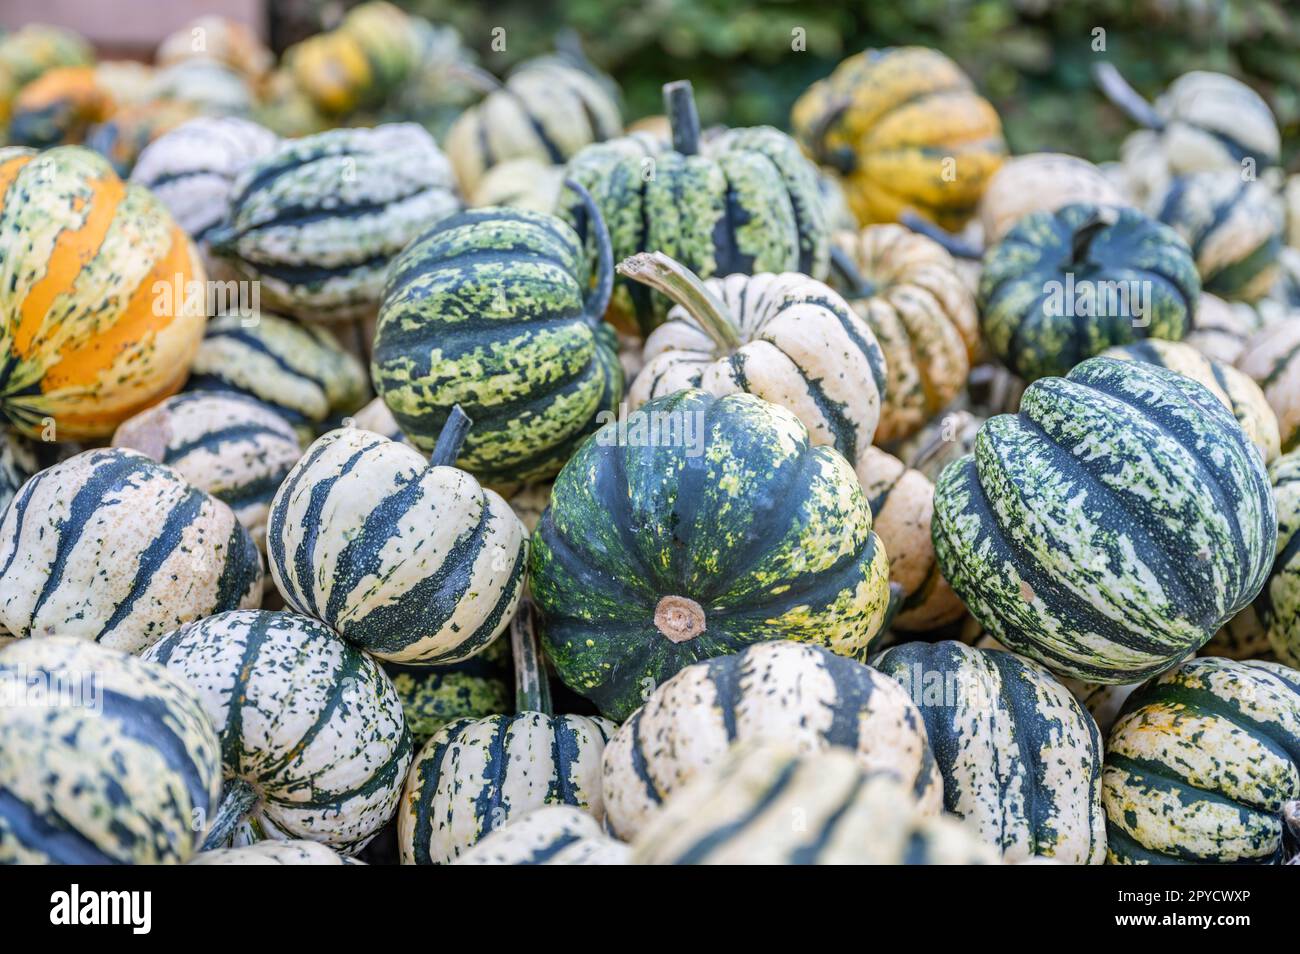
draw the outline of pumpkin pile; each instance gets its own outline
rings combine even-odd
[[[1288,863],[1300,838],[1300,315],[1292,310],[1300,187],[1279,175],[1280,135],[1264,100],[1229,76],[1189,73],[1150,105],[1106,67],[1097,81],[1141,129],[1105,169],[1060,152],[1009,156],[998,115],[955,61],[918,46],[856,53],[795,102],[789,129],[702,127],[689,80],[664,85],[664,114],[625,125],[617,88],[571,42],[496,79],[445,29],[383,2],[366,2],[277,60],[246,27],[209,16],[162,42],[153,65],[100,62],[75,34],[33,25],[0,39],[0,528],[0,686],[44,693],[44,705],[0,705],[0,863],[401,864],[715,864]]]

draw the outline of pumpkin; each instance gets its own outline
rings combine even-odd
[[[592,429],[600,413],[611,414],[623,394],[613,332],[602,321],[613,275],[607,238],[592,281],[577,234],[557,218],[519,210],[493,208],[465,211],[440,222],[413,242],[394,260],[379,312],[371,370],[375,385],[402,430],[419,449],[431,450],[454,405],[460,404],[476,423],[461,451],[459,465],[490,485],[503,485],[552,477]],[[584,192],[594,222],[600,216]]]
[[[1101,864],[1105,859],[1105,823],[1101,803],[1102,738],[1085,708],[1040,665],[1009,652],[975,649],[955,641],[931,643],[914,642],[892,647],[873,660],[874,667],[897,680],[920,710],[943,782],[944,808],[969,821],[1010,863],[1042,855],[1072,864]]]
[[[345,857],[325,845],[312,841],[299,839],[282,841],[278,840],[265,841],[242,847],[218,849],[201,852],[190,861],[189,865],[328,865],[363,864],[363,862]]]
[[[399,87],[416,67],[421,53],[418,34],[413,19],[401,9],[388,2],[366,2],[351,9],[336,29],[309,37],[286,51],[285,62],[297,84],[323,113],[340,117],[364,106],[378,104]]]
[[[748,392],[791,410],[807,428],[813,444],[833,446],[856,465],[872,444],[886,387],[886,359],[872,331],[838,294],[822,283],[795,273],[734,275],[702,282],[679,263],[660,253],[641,253],[619,264],[618,273],[659,290],[677,305],[645,341],[644,365],[628,393],[628,405],[634,412],[649,401],[686,388],[700,388],[717,396]]]
[[[95,69],[87,66],[53,68],[20,90],[12,103],[8,134],[9,141],[15,145],[44,149],[60,145],[81,143],[92,126],[106,119],[115,108],[112,99],[99,83]]]
[[[237,71],[217,61],[208,59],[186,59],[156,71],[152,79],[150,99],[166,100],[189,104],[199,113],[216,116],[250,116],[255,108],[256,96],[247,79]]]
[[[263,575],[257,547],[226,504],[184,481],[177,472],[129,449],[88,450],[38,473],[20,489],[0,523],[0,627],[19,637],[74,636],[137,653],[183,623],[215,613],[260,604]]]
[[[504,499],[452,465],[470,422],[463,413],[452,415],[430,461],[411,447],[358,428],[337,429],[316,440],[281,484],[272,502],[266,548],[272,577],[289,607],[325,622],[347,640],[383,660],[430,665],[462,661],[478,653],[504,631],[513,616],[523,588],[528,535]]]
[[[699,390],[682,390],[605,426],[579,449],[558,476],[532,542],[530,588],[543,615],[545,648],[562,682],[615,720],[625,720],[652,689],[689,664],[774,638],[819,644],[845,656],[861,656],[883,628],[889,599],[888,560],[872,528],[871,510],[850,465],[832,448],[812,445],[806,429],[791,412],[746,393],[717,398]]]
[[[321,132],[329,128],[329,120],[318,111],[313,101],[296,83],[286,68],[282,67],[272,72],[264,83],[258,100],[250,117],[282,137],[290,138],[305,136]]]
[[[1194,652],[1257,594],[1267,575],[1276,542],[1276,515],[1262,458],[1226,406],[1199,382],[1145,362],[1095,358],[1078,365],[1067,378],[1043,378],[1026,389],[1019,414],[993,417],[979,431],[973,453],[946,467],[935,488],[934,546],[945,578],[993,638],[1062,674],[1098,683],[1130,683],[1158,674]]]
[[[452,864],[462,865],[617,865],[629,863],[629,847],[604,835],[598,822],[588,813],[568,805],[550,805],[536,809],[505,827],[493,830]]]
[[[672,148],[646,132],[587,147],[569,161],[568,176],[590,191],[608,228],[616,261],[640,252],[659,251],[676,259],[701,278],[739,274],[798,272],[822,281],[828,273],[828,232],[815,169],[786,135],[770,127],[729,129],[702,139],[690,82],[681,81],[664,86],[665,103],[672,127]],[[625,279],[616,284],[609,317],[620,329],[646,335],[665,319],[671,301]],[[593,258],[600,250],[600,231],[583,203],[565,199],[556,212],[576,229]]]
[[[832,233],[842,231],[856,231],[859,227],[856,217],[849,205],[841,178],[832,170],[818,169],[818,189],[822,199],[827,227]]]
[[[1016,156],[1006,161],[990,179],[979,202],[978,215],[986,244],[998,243],[1024,215],[1039,211],[1054,212],[1068,204],[1085,203],[1097,206],[1125,207],[1131,204],[1115,185],[1094,165],[1086,160],[1062,153],[1043,152]]]
[[[980,326],[992,353],[1017,376],[1030,381],[1049,375],[1064,374],[1081,361],[1110,347],[1148,338],[1181,339],[1190,328],[1201,284],[1187,244],[1171,229],[1134,210],[1074,204],[1052,213],[1038,212],[1023,218],[986,256],[979,289]]]
[[[1249,339],[1237,361],[1237,367],[1251,377],[1261,388],[1277,419],[1282,451],[1289,452],[1300,445],[1300,359],[1300,322],[1287,320],[1269,324]]]
[[[315,437],[315,429],[334,415],[357,410],[365,401],[368,390],[365,367],[341,346],[333,333],[319,326],[301,324],[263,311],[254,317],[227,315],[210,319],[186,386],[190,391],[215,391],[246,395],[265,404],[290,423],[305,441]]]
[[[1276,556],[1269,577],[1253,607],[1242,613],[1243,618],[1253,616],[1257,626],[1253,628],[1248,618],[1237,629],[1238,634],[1250,634],[1252,628],[1263,634],[1265,645],[1261,647],[1257,640],[1252,640],[1249,648],[1259,652],[1270,648],[1280,661],[1291,667],[1300,666],[1300,538],[1296,535],[1300,527],[1300,451],[1293,451],[1275,460],[1268,471],[1278,514],[1278,534]]]
[[[836,286],[847,298],[881,344],[887,372],[877,443],[887,445],[912,435],[957,396],[963,389],[979,339],[974,297],[958,273],[952,257],[936,243],[899,225],[876,225],[857,232],[837,232],[833,237],[832,263]]]
[[[185,102],[151,101],[146,103],[119,108],[103,121],[89,127],[84,138],[85,145],[108,158],[115,171],[124,178],[130,176],[141,152],[160,136],[194,118],[197,114],[194,106]]]
[[[1108,349],[1102,355],[1122,360],[1137,360],[1160,366],[1191,378],[1204,386],[1231,411],[1246,434],[1258,449],[1267,465],[1280,454],[1280,439],[1277,419],[1258,385],[1245,373],[1230,365],[1209,359],[1187,343],[1151,339],[1136,344]]]
[[[0,37],[0,72],[9,72],[17,89],[26,86],[49,70],[60,67],[90,66],[94,63],[95,55],[91,45],[79,34],[61,27],[43,24],[28,24]]]
[[[1279,256],[1282,245],[1283,218],[1281,206],[1272,189],[1260,181],[1243,179],[1238,170],[1227,169],[1183,175],[1172,179],[1163,194],[1155,196],[1149,208],[1159,220],[1171,226],[1191,246],[1204,290],[1231,300],[1255,301],[1267,295],[1280,276]]]
[[[15,432],[4,431],[0,433],[0,518],[2,518],[10,502],[22,486],[41,469],[41,463],[37,453],[39,445]]]
[[[205,277],[193,245],[159,202],[147,190],[122,183],[102,156],[80,147],[60,147],[38,156],[30,149],[0,149],[0,261],[9,277],[0,307],[0,416],[28,436],[39,437],[53,422],[60,440],[108,437],[119,422],[180,388],[203,333],[205,309],[189,295],[173,292]]]
[[[220,749],[216,736],[192,690],[162,668],[122,652],[64,636],[9,644],[0,653],[0,679],[14,695],[0,710],[0,864],[184,864],[196,850],[204,832],[201,824],[214,810],[220,794]]]
[[[889,772],[867,772],[852,753],[836,746],[805,754],[790,746],[767,742],[735,745],[725,758],[684,785],[648,823],[632,846],[632,864],[748,864],[998,864],[998,854],[963,823],[922,809],[909,789]]]
[[[475,64],[476,54],[464,45],[459,31],[453,26],[436,25],[417,15],[409,18],[419,52],[411,72],[398,89],[392,92],[377,109],[376,114],[380,122],[411,121],[419,123],[441,143],[445,143],[449,129],[459,115],[485,94],[501,86],[496,78]]]
[[[608,741],[603,758],[603,792],[607,829],[622,841],[634,840],[666,800],[701,771],[721,760],[737,740],[765,740],[787,743],[805,753],[837,745],[853,752],[864,770],[893,773],[907,788],[921,811],[937,814],[944,795],[919,711],[899,686],[864,664],[834,654],[818,646],[779,641],[756,644],[739,653],[714,658],[686,667],[657,688]]]
[[[227,504],[260,549],[264,547],[267,518],[273,494],[302,454],[297,435],[290,424],[265,405],[242,395],[197,391],[174,396],[122,423],[114,434],[112,446],[134,449],[178,472],[188,482]]]
[[[260,80],[274,65],[274,56],[258,38],[254,31],[244,24],[226,17],[205,14],[165,36],[156,50],[155,61],[159,66],[164,67],[189,59],[212,59],[236,70],[252,81]]]
[[[567,805],[582,809],[598,821],[604,817],[599,766],[605,744],[615,727],[603,718],[551,714],[549,688],[540,662],[529,606],[525,603],[511,625],[511,642],[516,674],[516,713],[479,719],[461,718],[444,725],[421,749],[408,774],[398,813],[398,839],[402,864],[448,864],[467,852],[486,835],[544,805]]]
[[[1266,313],[1242,302],[1228,302],[1209,293],[1202,293],[1198,301],[1192,328],[1183,340],[1209,358],[1225,364],[1236,364],[1245,349],[1246,343],[1267,324]]]
[[[488,170],[469,195],[469,207],[505,206],[549,214],[560,201],[565,173],[564,169],[533,158],[518,158],[504,161]]]
[[[415,743],[420,746],[446,724],[458,718],[479,718],[508,712],[513,702],[509,682],[511,664],[507,640],[497,639],[478,655],[458,663],[432,666],[385,663],[384,668],[391,680],[402,704],[405,720]]]
[[[797,139],[816,161],[841,173],[850,205],[862,225],[895,221],[908,209],[955,232],[971,216],[990,177],[999,167],[1007,151],[996,110],[975,91],[969,78],[954,62],[940,52],[922,47],[868,49],[841,62],[829,77],[815,83],[795,102],[790,119]]]
[[[465,110],[450,127],[445,144],[462,191],[468,196],[478,191],[485,175],[497,165],[510,160],[530,159],[560,166],[583,147],[618,136],[623,131],[618,99],[597,77],[556,57],[544,57],[520,64],[499,88],[488,93],[481,102]]]
[[[204,848],[220,847],[238,821],[246,819],[263,837],[315,840],[349,856],[357,852],[391,819],[411,756],[411,742],[396,693],[379,664],[316,621],[294,614],[258,610],[221,613],[177,629],[155,644],[145,655],[188,682],[197,692],[220,737],[227,791]]]
[[[1300,795],[1300,680],[1296,671],[1275,663],[1206,657],[1189,660],[1140,688],[1129,697],[1107,740],[1102,793],[1108,820],[1109,859],[1112,863],[1205,864],[1243,863],[1270,864],[1281,861],[1284,809]]]
[[[909,468],[915,470],[931,483],[935,482],[948,464],[973,451],[977,433],[987,418],[964,409],[956,409],[943,414],[897,448],[898,457]]]
[[[415,124],[399,123],[368,129],[339,129],[285,142],[245,167],[232,185],[228,221],[209,237],[215,253],[230,260],[242,277],[259,282],[266,305],[309,321],[339,321],[367,316],[377,307],[389,261],[422,231],[458,209],[448,162],[429,135]]]

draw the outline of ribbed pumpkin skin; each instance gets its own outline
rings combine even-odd
[[[991,178],[980,200],[978,212],[986,244],[996,243],[1025,215],[1038,211],[1054,212],[1066,205],[1079,203],[1123,207],[1132,205],[1098,167],[1084,159],[1061,153],[1044,152],[1016,156],[1007,160]]]
[[[188,682],[198,693],[220,739],[225,778],[243,780],[254,786],[260,797],[249,815],[254,825],[265,819],[262,834],[275,838],[316,840],[348,855],[357,853],[391,819],[411,757],[411,742],[396,693],[378,663],[314,620],[294,614],[255,610],[223,613],[190,624],[166,636],[145,654]]]
[[[616,262],[642,251],[662,251],[702,278],[740,274],[798,272],[820,280],[828,275],[829,236],[815,169],[789,137],[770,126],[726,130],[703,140],[699,155],[682,155],[651,135],[642,133],[583,148],[568,164],[568,176],[591,192],[607,225]],[[608,316],[622,329],[646,335],[664,321],[671,303],[662,295],[621,278],[616,282]],[[595,241],[583,207],[564,194],[556,213],[573,226],[593,257]]]
[[[402,864],[449,864],[480,841],[486,834],[544,805],[571,805],[582,809],[598,820],[603,818],[600,765],[603,748],[616,727],[605,719],[570,715],[550,716],[536,711],[478,719],[459,719],[447,724],[423,746],[408,774],[398,813],[398,838]]]
[[[1071,693],[1039,665],[1003,650],[977,650],[952,640],[936,643],[915,642],[892,647],[873,660],[873,666],[897,680],[920,710],[943,782],[944,808],[974,824],[983,837],[1013,863],[1041,855],[1071,864],[1101,864],[1105,859],[1105,822],[1101,802],[1102,740],[1093,719]]]
[[[887,376],[876,442],[884,446],[912,435],[955,398],[964,386],[980,334],[974,298],[962,279],[950,254],[936,243],[899,225],[876,225],[858,232],[836,232],[832,241],[856,271],[856,288],[840,273],[836,285],[873,332],[884,353]]]
[[[544,618],[543,645],[565,685],[594,702],[603,714],[622,721],[643,702],[643,694],[689,664],[775,638],[819,644],[845,656],[860,656],[881,630],[888,601],[888,559],[872,529],[870,510],[848,462],[828,447],[810,447],[805,428],[787,411],[748,394],[714,398],[700,391],[684,391],[648,404],[628,424],[628,441],[620,446],[616,424],[610,424],[580,448],[555,481],[550,505],[533,536],[529,585]],[[636,419],[645,427],[656,413],[691,425],[701,437],[696,448],[654,445],[635,436]]]
[[[1278,421],[1282,452],[1289,452],[1300,445],[1300,322],[1284,320],[1264,328],[1249,339],[1237,361],[1237,367],[1246,373],[1259,384]]]
[[[939,812],[944,790],[917,708],[897,684],[864,664],[835,655],[820,647],[780,641],[758,644],[738,654],[722,656],[687,667],[657,689],[611,738],[603,758],[603,792],[608,830],[622,841],[634,840],[661,805],[694,776],[722,759],[736,741],[762,740],[787,743],[806,753],[837,746],[853,752],[864,770],[890,772],[900,780],[923,813]]]
[[[412,19],[398,7],[388,2],[366,2],[352,8],[337,29],[309,37],[286,51],[285,62],[298,85],[322,112],[338,116],[351,112],[359,107],[377,104],[397,88],[415,66],[419,56],[418,31]]]
[[[628,392],[628,406],[634,411],[653,399],[670,395],[684,388],[699,388],[717,396],[747,392],[791,410],[808,429],[813,444],[833,446],[855,465],[873,444],[888,376],[885,357],[871,329],[838,294],[822,283],[794,273],[766,274],[732,275],[703,283],[725,308],[742,343],[735,351],[724,355],[695,318],[679,305],[669,312],[666,322],[648,336],[643,353],[644,365]]]
[[[236,848],[215,849],[199,853],[190,861],[189,865],[326,865],[363,864],[361,862],[348,859],[323,844],[305,840],[283,841],[272,840]]]
[[[1100,683],[1135,682],[1163,671],[1195,651],[1256,595],[1267,576],[1276,542],[1276,515],[1262,459],[1225,406],[1197,382],[1154,365],[1096,357],[1076,367],[1067,378],[1044,378],[1025,391],[1019,414],[993,417],[978,432],[974,453],[946,467],[936,486],[933,540],[944,576],[993,638],[1063,674]]]
[[[1148,338],[1181,339],[1189,329],[1201,287],[1196,267],[1185,242],[1171,229],[1131,209],[1118,210],[1116,224],[1102,228],[1088,245],[1082,261],[1074,262],[1071,242],[1097,212],[1097,207],[1078,204],[1063,207],[1054,213],[1036,212],[1019,221],[999,244],[986,253],[979,289],[980,327],[992,353],[1015,374],[1027,380],[1068,372],[1074,365],[1110,347]],[[1073,276],[1075,299],[1070,301],[1069,276]],[[1142,299],[1134,302],[1134,290]]]
[[[1227,364],[1235,365],[1243,353],[1249,340],[1265,326],[1264,315],[1248,304],[1237,302],[1230,303],[1209,293],[1202,293],[1199,299],[1192,328],[1183,340],[1211,359]]]
[[[654,816],[633,845],[632,863],[665,865],[752,864],[811,865],[834,864],[998,864],[998,855],[969,828],[947,816],[929,814],[919,808],[907,788],[888,772],[866,772],[852,753],[833,747],[806,755],[789,746],[764,743],[738,745],[719,763],[692,779]]]
[[[0,307],[0,415],[28,436],[41,437],[44,418],[53,418],[59,440],[108,437],[120,421],[180,388],[203,333],[204,309],[173,290],[179,276],[182,289],[206,276],[192,244],[159,201],[142,188],[123,185],[102,156],[80,147],[65,147],[37,155],[26,149],[0,149],[0,265],[9,277]],[[154,284],[162,281],[174,293],[162,301]]]
[[[1300,664],[1300,535],[1296,535],[1300,528],[1300,451],[1294,451],[1279,458],[1270,466],[1269,473],[1278,516],[1278,534],[1276,555],[1269,577],[1252,608],[1269,646],[1283,664],[1294,667]]]
[[[1128,864],[1225,863],[1277,864],[1282,858],[1282,806],[1300,795],[1300,673],[1276,663],[1197,657],[1140,688],[1129,697],[1108,738],[1102,791],[1108,817],[1109,861]]]
[[[53,68],[21,89],[13,100],[7,133],[9,142],[16,146],[27,146],[40,149],[82,143],[91,126],[108,118],[116,108],[111,97],[98,81],[95,68],[87,66]]]
[[[414,124],[402,123],[367,129],[340,129],[286,142],[244,169],[232,186],[228,224],[209,237],[216,253],[230,260],[244,278],[259,281],[265,305],[308,321],[336,321],[372,315],[379,302],[389,261],[422,231],[460,207],[452,183],[450,165],[427,132]]]
[[[456,467],[433,466],[414,448],[356,428],[343,428],[317,439],[283,482],[272,501],[267,537],[268,564],[277,587],[291,608],[325,622],[345,638],[383,660],[437,664],[466,660],[491,643],[509,625],[523,589],[528,535],[505,500]]]
[[[453,406],[459,404],[474,422],[457,463],[486,483],[498,485],[552,477],[594,426],[598,412],[614,410],[622,395],[622,377],[611,330],[588,308],[589,273],[577,235],[557,218],[518,210],[496,208],[466,211],[443,221],[410,245],[393,263],[377,326],[371,370],[374,384],[401,428],[420,449],[431,450]]]
[[[174,864],[186,862],[203,840],[194,820],[212,818],[221,794],[220,750],[216,736],[192,690],[161,668],[129,655],[64,636],[14,643],[0,652],[0,678],[22,698],[23,687],[33,685],[70,693],[67,704],[0,705],[0,864]]]
[[[406,723],[416,744],[421,745],[446,724],[458,718],[480,718],[509,712],[513,704],[513,692],[509,684],[511,664],[507,641],[499,638],[476,656],[463,662],[436,666],[385,663],[384,667],[401,701]]]
[[[492,167],[483,177],[472,192],[468,193],[468,205],[472,207],[507,206],[542,213],[551,213],[558,203],[563,189],[564,168],[535,159],[524,158],[508,160]]]
[[[491,832],[452,864],[462,865],[620,865],[629,863],[630,847],[605,835],[599,823],[588,813],[570,806],[553,805],[535,809],[517,821]]]
[[[938,51],[917,46],[866,50],[841,62],[829,77],[813,84],[793,106],[791,121],[797,140],[819,163],[840,170],[849,202],[861,225],[894,221],[908,208],[954,232],[971,216],[990,176],[998,169],[1007,151],[997,113],[974,89],[969,78],[953,61]],[[956,160],[950,171],[945,160]]]
[[[1175,174],[1218,168],[1231,168],[1240,172],[1243,158],[1253,157],[1257,171],[1279,163],[1280,136],[1275,119],[1265,100],[1245,83],[1225,74],[1202,71],[1191,71],[1177,78],[1156,101],[1155,108],[1167,124],[1161,135],[1162,150]]]
[[[0,523],[0,627],[19,637],[75,636],[136,653],[188,621],[224,611],[260,605],[263,576],[258,548],[227,505],[186,482],[176,472],[133,450],[102,449],[85,452],[38,473],[18,492]]]

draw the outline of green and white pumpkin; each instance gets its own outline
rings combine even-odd
[[[861,656],[883,627],[889,600],[888,559],[872,528],[871,511],[851,466],[831,447],[812,447],[805,428],[791,412],[746,393],[717,398],[697,389],[654,400],[621,422],[610,423],[583,445],[560,473],[532,542],[530,587],[543,615],[546,650],[564,684],[594,702],[606,717],[625,720],[653,688],[692,663],[777,638],[818,644],[845,656]]]
[[[228,610],[261,605],[263,573],[257,546],[226,504],[183,480],[177,472],[131,449],[88,450],[38,473],[21,488],[0,522],[0,628],[20,637],[74,636],[137,653],[186,622]]]
[[[1300,797],[1300,672],[1276,663],[1204,657],[1191,660],[1149,682],[1130,696],[1107,741],[1102,791],[1108,820],[1109,859],[1114,864],[1214,864],[1237,863],[1274,864],[1282,861],[1283,811]]]
[[[201,852],[190,861],[189,865],[322,865],[331,866],[363,863],[344,856],[325,845],[314,841],[297,839],[285,841],[269,840],[241,847],[216,849]]]
[[[953,640],[934,643],[911,642],[886,649],[872,664],[899,682],[919,708],[943,782],[944,808],[970,822],[1010,863],[1041,855],[1072,864],[1101,864],[1105,859],[1105,823],[1101,803],[1102,741],[1095,723],[1086,709],[1041,666],[1007,651],[975,649]]]
[[[513,700],[511,688],[511,663],[507,639],[497,639],[478,655],[462,662],[437,666],[385,663],[384,667],[401,701],[406,723],[416,745],[421,745],[447,723],[460,718],[481,718],[511,711]]]
[[[436,449],[431,462],[411,447],[358,428],[337,429],[315,441],[281,485],[272,503],[267,538],[268,564],[277,587],[291,608],[325,622],[347,640],[383,660],[434,665],[462,661],[483,650],[505,630],[513,616],[523,590],[528,534],[503,498],[451,464],[469,422],[463,413],[452,416],[444,434],[445,445]]]
[[[1142,362],[1095,358],[1076,367],[1067,378],[1043,378],[1026,389],[1019,414],[993,417],[979,431],[973,453],[948,466],[935,486],[934,544],[944,576],[993,638],[1059,673],[1095,683],[1132,683],[1162,672],[1193,653],[1258,594],[1273,559],[1278,521],[1262,458],[1225,405],[1200,384],[1180,374]]]
[[[453,863],[461,865],[620,865],[629,863],[630,847],[604,834],[599,823],[587,812],[567,805],[551,805],[533,810],[518,820],[489,833],[477,844]]]
[[[1236,364],[1250,339],[1266,325],[1273,309],[1253,307],[1243,302],[1228,302],[1214,295],[1203,292],[1199,299],[1192,328],[1183,340],[1211,359],[1227,364]]]
[[[9,504],[23,484],[42,469],[35,442],[13,431],[0,432],[0,518],[2,518]]]
[[[316,621],[293,613],[258,611],[225,612],[180,628],[154,645],[145,656],[192,685],[220,736],[223,769],[228,783],[220,823],[215,823],[205,847],[217,847],[234,824],[244,819],[263,837],[317,841],[350,856],[360,850],[392,817],[411,757],[411,743],[398,697],[379,664]]]
[[[21,641],[0,650],[0,680],[19,697],[0,707],[0,864],[184,864],[197,849],[204,833],[194,820],[212,817],[221,791],[221,754],[217,738],[194,692],[161,667],[123,653],[66,636]],[[20,705],[23,689],[59,693],[57,706],[45,694],[39,703]]]
[[[246,77],[231,67],[212,59],[195,58],[180,61],[163,67],[153,74],[150,82],[149,99],[190,103],[206,114],[216,116],[247,116],[253,112],[256,97]]]
[[[244,169],[231,188],[228,221],[208,238],[215,253],[229,260],[243,278],[258,282],[267,307],[309,321],[339,321],[372,315],[378,305],[390,260],[424,229],[455,211],[460,204],[454,190],[450,165],[426,130],[410,122],[365,129],[339,129],[287,141]]]
[[[1252,607],[1240,615],[1254,618],[1266,644],[1283,664],[1294,667],[1300,666],[1300,532],[1300,449],[1278,458],[1270,467],[1269,472],[1278,518],[1277,552],[1268,579]],[[1248,619],[1239,627],[1242,631],[1251,632]],[[1251,648],[1259,648],[1256,642]]]
[[[1237,367],[1256,381],[1277,418],[1282,452],[1289,452],[1300,445],[1300,321],[1286,320],[1270,324],[1261,330],[1248,341],[1237,361]]]
[[[992,175],[980,198],[977,213],[985,244],[997,243],[1023,216],[1040,211],[1054,212],[1067,204],[1081,203],[1122,207],[1130,204],[1117,186],[1096,166],[1084,159],[1063,153],[1037,152],[1008,158]]]
[[[777,640],[689,666],[659,687],[617,731],[604,750],[603,790],[607,830],[623,841],[633,841],[668,798],[701,771],[721,760],[733,743],[752,739],[787,743],[801,752],[815,752],[835,745],[853,752],[863,769],[893,773],[906,787],[922,812],[937,814],[943,801],[943,787],[918,709],[898,685],[866,665],[818,647]]]

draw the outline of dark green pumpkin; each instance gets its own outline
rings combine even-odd
[[[842,655],[861,657],[884,625],[889,596],[887,557],[872,528],[871,511],[851,466],[831,447],[810,447],[806,429],[790,412],[746,393],[717,398],[690,388],[650,402],[620,423],[610,423],[579,449],[555,481],[550,504],[533,537],[530,587],[543,616],[544,644],[562,682],[597,705],[603,714],[622,721],[644,701],[645,694],[689,664],[773,638],[820,644]]]
[[[1201,287],[1195,263],[1185,242],[1172,229],[1134,210],[1073,204],[1052,212],[1036,212],[1024,217],[986,255],[979,288],[981,328],[991,352],[1014,373],[1027,380],[1067,373],[1075,364],[1110,347],[1148,338],[1179,340],[1189,331]]]

